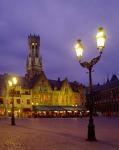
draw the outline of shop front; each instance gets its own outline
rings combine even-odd
[[[36,105],[38,106],[33,106],[32,112],[32,116],[35,117],[81,117],[82,113],[80,113],[86,111],[86,108],[85,107],[77,106],[40,106]]]
[[[28,118],[32,117],[32,112],[31,108],[23,108],[22,111],[22,117],[28,117]]]

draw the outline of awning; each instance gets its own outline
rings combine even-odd
[[[81,111],[86,110],[86,108],[81,106],[43,106],[39,105],[41,106],[38,105],[37,106],[33,106],[33,111]]]
[[[57,106],[33,106],[33,111],[64,111],[63,107]]]

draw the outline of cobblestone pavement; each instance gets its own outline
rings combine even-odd
[[[11,126],[10,123],[10,119],[1,119],[0,122],[0,150],[94,150],[107,150],[105,149],[112,150],[119,150],[119,118],[95,118],[96,132],[96,136],[98,140],[97,142],[90,142],[86,141],[87,128],[88,122],[88,118],[76,119],[70,119],[72,118],[67,119],[43,118],[34,118],[30,119],[16,119],[16,126]]]

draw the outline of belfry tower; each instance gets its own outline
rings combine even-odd
[[[40,37],[35,35],[31,35],[31,33],[28,37],[28,42],[29,50],[27,60],[26,67],[27,75],[26,75],[28,80],[32,79],[34,76],[40,74],[40,73],[42,70],[42,59],[40,55],[39,56],[40,41]]]

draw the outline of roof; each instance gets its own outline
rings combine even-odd
[[[79,88],[80,86],[78,82],[74,81],[75,82],[71,82],[69,83],[71,87],[74,92],[79,92]]]
[[[31,81],[26,80],[26,78],[22,76],[18,76],[17,74],[17,76],[19,80],[18,81],[22,88],[24,88],[28,89],[33,87],[42,76],[44,76],[49,83],[52,89],[54,90],[56,87],[56,90],[60,90],[63,85],[63,84],[65,81],[70,85],[71,89],[75,92],[79,92],[79,88],[82,86],[83,87],[82,85],[75,81],[74,82],[70,82],[66,79],[62,80],[61,81],[59,77],[58,80],[47,79],[47,78],[44,72],[42,71],[39,75],[35,75]],[[4,75],[0,75],[0,87],[2,88],[6,86],[6,81],[14,75],[6,74],[2,74]]]
[[[43,76],[46,78],[47,81],[48,80],[48,81],[50,85],[53,90],[56,89],[56,90],[60,90],[63,85],[63,84],[65,81],[69,83],[69,84],[74,92],[79,92],[79,87],[83,86],[82,85],[75,81],[73,82],[68,82],[69,81],[66,79],[62,80],[61,81],[59,77],[58,80],[47,79],[46,74],[42,71],[39,75],[34,76],[34,77],[30,82],[30,87],[32,88],[39,79]]]
[[[68,82],[68,80],[67,79],[60,81],[59,79],[57,80],[49,80],[49,84],[50,83],[52,88],[54,89],[56,86],[57,90],[60,90],[64,81],[67,80],[67,81],[71,87],[71,89],[75,92],[79,92],[79,87],[83,86],[81,85],[83,84],[79,84],[78,82],[75,81],[73,82]]]
[[[8,81],[13,75],[5,73],[6,74],[0,74],[0,87],[5,87]],[[28,87],[28,83],[25,78],[25,77],[20,76],[16,75],[15,75],[18,79],[18,83],[20,84],[22,88],[28,88],[29,86]]]
[[[116,74],[113,74],[111,79],[110,82],[112,82],[119,81]]]
[[[116,74],[112,74],[112,76],[110,80],[108,78],[106,82],[107,83],[101,84],[97,83],[99,84],[93,86],[93,91],[96,91],[94,92],[98,91],[105,90],[117,87],[119,87],[119,79],[118,79]],[[88,86],[87,89],[86,88],[87,91],[87,95],[88,93],[88,88],[89,90]]]
[[[19,77],[19,81],[22,88],[29,88],[29,84],[25,78],[26,77]]]
[[[39,79],[43,77],[43,76],[47,79],[45,74],[44,71],[41,71],[41,73],[37,75],[34,76],[31,80],[30,82],[29,80],[29,87],[32,88]],[[28,81],[27,80],[27,82],[28,82]]]
[[[56,80],[52,80],[50,79],[48,80],[52,88],[53,89],[57,88],[57,90],[60,90],[62,85],[63,81]]]

